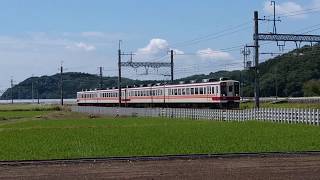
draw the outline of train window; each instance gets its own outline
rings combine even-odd
[[[186,94],[185,89],[184,87],[182,90],[182,95],[185,95]]]
[[[174,95],[177,95],[177,89],[174,89]]]
[[[211,94],[211,87],[207,86],[207,93],[210,94]]]
[[[199,88],[195,88],[195,94],[199,94]]]
[[[207,94],[207,90],[206,87],[203,87],[204,91],[204,94]]]
[[[229,88],[229,92],[233,92],[233,85],[230,85]]]
[[[190,95],[190,88],[186,88],[186,95]]]
[[[181,95],[181,89],[178,89],[178,95]]]
[[[226,96],[227,92],[227,87],[225,86],[221,86],[221,94],[222,96]]]
[[[191,95],[195,94],[194,93],[194,88],[191,88]]]
[[[203,87],[200,87],[199,90],[199,94],[204,94],[204,92]]]

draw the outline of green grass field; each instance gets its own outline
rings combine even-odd
[[[60,110],[60,107],[56,105],[47,105],[39,104],[41,105],[33,104],[0,104],[0,112],[4,112],[9,111],[7,112],[18,111],[53,111]]]
[[[263,152],[278,152],[309,151],[320,150],[320,128],[311,126],[299,125],[278,124],[259,122],[244,122],[246,123],[185,120],[152,118],[114,118],[102,117],[94,119],[90,119],[85,115],[74,114],[66,112],[48,112],[41,118],[32,118],[31,115],[23,120],[0,122],[0,160],[27,160],[72,158],[122,156],[141,156],[179,154],[218,153]]]

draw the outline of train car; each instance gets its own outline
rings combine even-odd
[[[136,87],[121,88],[121,100],[122,106],[129,107],[160,107],[203,108],[239,108],[240,98],[240,82],[233,80],[228,80],[220,79],[220,81],[215,81],[209,80],[205,82],[197,83],[190,83],[186,84],[182,83],[173,85],[171,84],[160,84]],[[118,89],[114,88],[115,89],[82,91],[77,93],[77,104],[80,106],[118,106],[119,102],[118,93]]]

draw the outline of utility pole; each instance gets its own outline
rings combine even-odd
[[[37,87],[36,91],[37,95],[37,104],[40,104],[39,89],[39,78],[37,78]]]
[[[14,100],[13,95],[13,78],[11,76],[11,82],[10,80],[11,84],[11,104],[13,104],[13,98]]]
[[[34,85],[33,76],[34,76],[32,73],[31,82],[32,80],[32,85],[31,90],[32,88],[31,92],[32,90],[31,94],[32,92],[32,103],[34,103]]]
[[[120,108],[121,106],[121,42],[123,41],[119,40],[119,44],[118,55],[118,102]]]
[[[64,105],[63,92],[63,64],[61,61],[60,74],[60,91],[61,105],[62,107]]]
[[[100,77],[100,91],[103,87],[103,67],[99,67],[100,75],[99,73]]]
[[[278,86],[277,73],[277,67],[275,67],[274,72],[275,79],[274,77],[275,83],[275,91],[276,101],[278,98]]]
[[[174,71],[173,73],[174,69],[174,65],[173,61],[174,55],[174,51],[172,50],[170,51],[171,57],[171,83],[173,83],[174,79]]]
[[[259,37],[258,39],[259,33],[259,24],[258,11],[255,11],[254,14],[254,39],[255,57],[255,84],[254,88],[255,92],[255,107],[258,108],[260,107],[260,101],[259,103],[260,94],[259,77]]]
[[[243,71],[247,70],[246,69],[246,64],[248,57],[251,53],[249,47],[250,46],[245,45],[243,49],[241,50],[241,54],[243,54]],[[240,70],[240,84],[241,88],[240,91],[240,95],[242,98],[243,101],[243,95],[244,97],[243,93],[244,81],[244,76],[241,72]]]
[[[276,2],[275,1],[271,1],[271,5],[273,6],[273,33],[276,34],[277,34],[276,21],[277,21],[276,18]]]

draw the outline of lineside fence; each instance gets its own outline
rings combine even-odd
[[[257,109],[235,110],[206,109],[193,109],[171,108],[127,108],[105,107],[77,106],[72,106],[71,109],[75,112],[85,113],[97,115],[120,116],[143,117],[158,117],[177,118],[194,119],[198,120],[202,119],[206,120],[229,121],[239,121],[237,122],[254,120],[261,121],[267,121],[281,123],[289,123],[294,124],[299,123],[304,124],[315,125],[320,126],[320,109],[293,109],[263,108]]]

